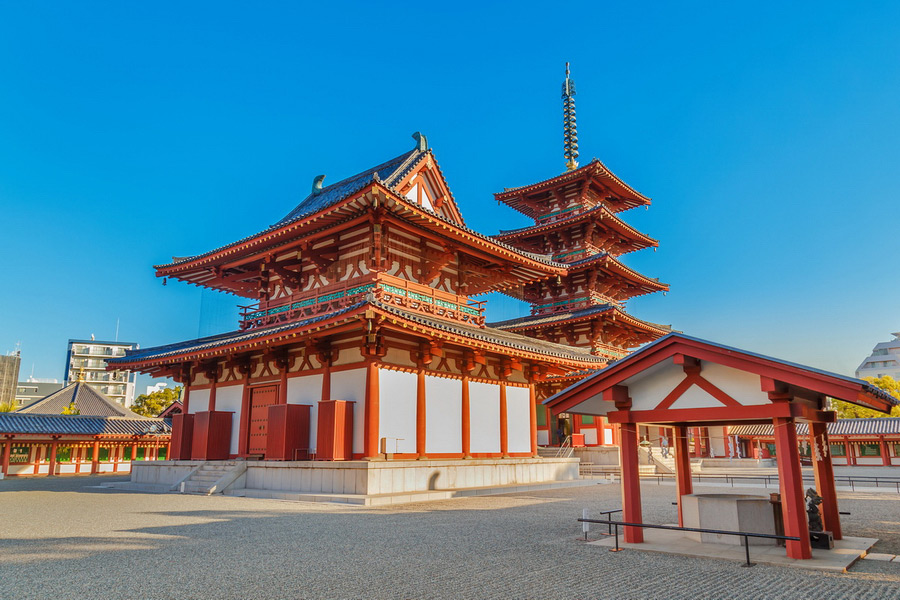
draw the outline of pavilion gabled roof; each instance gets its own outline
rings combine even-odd
[[[30,414],[61,415],[65,409],[72,405],[78,410],[78,414],[88,416],[113,416],[135,418],[143,418],[115,401],[109,398],[85,382],[75,382],[16,412],[20,414]]]
[[[757,393],[761,388],[763,379],[769,385],[782,390],[785,395],[800,397],[831,397],[887,413],[900,402],[888,393],[863,380],[817,369],[677,333],[672,333],[645,346],[593,375],[545,400],[554,412],[567,411],[578,412],[578,405],[589,403],[596,407],[598,402],[612,407],[612,402],[606,399],[604,392],[628,383],[633,378],[654,375],[658,366],[671,362],[679,356],[720,365],[758,376]]]

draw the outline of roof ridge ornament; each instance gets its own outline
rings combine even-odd
[[[412,134],[412,138],[416,140],[417,144],[416,149],[421,152],[425,152],[428,148],[427,143],[427,139],[425,135],[417,131]]]
[[[323,191],[323,182],[326,176],[326,175],[322,174],[315,177],[313,182],[311,194],[315,196],[319,194]]]
[[[566,78],[562,86],[562,96],[564,108],[564,156],[566,160],[567,171],[572,171],[578,168],[578,164],[576,160],[579,155],[578,148],[576,118],[574,97],[576,93],[574,81],[570,79],[570,74],[569,63],[566,61]]]

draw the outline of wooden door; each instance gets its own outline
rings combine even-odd
[[[268,407],[277,403],[278,395],[278,385],[270,385],[251,388],[248,453],[252,455],[265,455],[267,447],[268,419]]]

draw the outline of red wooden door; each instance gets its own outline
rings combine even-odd
[[[251,389],[248,453],[252,455],[265,455],[267,448],[268,416],[268,407],[277,403],[278,395],[278,385],[255,387]]]

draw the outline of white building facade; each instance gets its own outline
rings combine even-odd
[[[856,378],[891,376],[894,380],[900,380],[900,332],[893,333],[894,339],[890,341],[879,343],[874,347],[872,354],[865,359],[856,370]]]
[[[107,371],[106,359],[125,356],[126,350],[138,349],[139,345],[135,343],[69,339],[65,371],[65,385],[79,380],[79,375],[83,371],[84,381],[103,394],[126,407],[131,407],[134,401],[137,373],[127,370]]]

